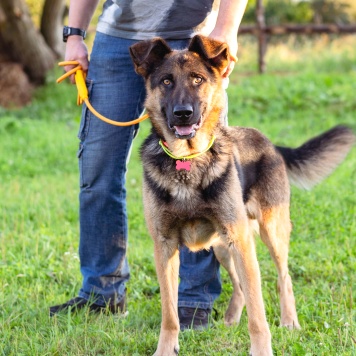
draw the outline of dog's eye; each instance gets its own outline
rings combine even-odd
[[[197,85],[201,84],[203,80],[202,77],[196,76],[198,77],[194,77],[193,79],[193,83]]]
[[[167,79],[164,79],[163,82],[163,84],[167,86],[171,85],[171,80]]]

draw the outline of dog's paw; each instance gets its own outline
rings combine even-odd
[[[281,323],[281,327],[285,327],[290,330],[297,329],[295,330],[300,330],[301,328],[301,327],[298,321],[293,320],[291,321],[282,321]]]
[[[281,318],[281,327],[285,327],[290,330],[297,329],[297,330],[301,329],[296,312],[292,312],[288,313],[282,313]]]
[[[157,349],[153,356],[177,356],[179,353],[179,346],[174,346],[173,351],[174,352],[166,350],[168,349],[163,350],[159,350]]]
[[[224,318],[224,322],[225,326],[234,326],[240,324],[240,321],[242,313],[244,306],[244,300],[243,300],[238,303],[233,304],[230,302],[228,309],[225,314]]]
[[[251,349],[250,348],[249,355],[250,356],[273,356],[273,353],[271,348],[265,348],[259,351],[254,351],[256,352],[251,351]]]
[[[240,321],[241,320],[237,319],[235,315],[225,315],[225,318],[224,323],[226,327],[227,325],[227,327],[239,325]]]

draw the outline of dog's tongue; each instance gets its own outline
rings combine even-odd
[[[175,129],[177,133],[181,136],[187,136],[191,134],[194,128],[192,127],[195,125],[191,125],[187,126],[174,126]]]

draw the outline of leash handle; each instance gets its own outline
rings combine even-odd
[[[56,82],[59,83],[73,74],[75,75],[75,81],[77,88],[78,93],[77,98],[77,105],[80,105],[87,100],[88,100],[88,92],[85,81],[86,75],[82,69],[81,65],[79,65],[79,62],[75,61],[66,61],[62,62],[57,63],[59,66],[76,65],[76,67],[75,67],[64,74],[59,78],[58,78]]]
[[[77,105],[80,105],[87,100],[88,100],[88,90],[85,82],[85,78],[86,76],[82,69],[78,69],[75,73],[75,79],[78,92],[77,103]]]
[[[117,126],[130,126],[138,123],[150,117],[146,114],[134,120],[127,122],[120,122],[109,119],[105,117],[96,111],[90,103],[89,100],[88,90],[85,82],[86,74],[82,69],[81,65],[76,61],[64,61],[58,63],[59,66],[76,65],[76,67],[70,70],[57,79],[56,83],[59,83],[73,74],[75,74],[75,80],[78,92],[77,101],[77,105],[81,105],[84,102],[92,113],[101,120],[112,125]]]

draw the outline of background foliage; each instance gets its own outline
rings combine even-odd
[[[265,0],[263,3],[265,8],[266,24],[269,25],[277,25],[291,23],[298,24],[313,23],[335,23],[342,24],[355,23],[356,19],[356,3],[352,0],[302,0],[298,1],[292,0]],[[247,10],[244,16],[243,23],[255,23],[255,1],[249,1]]]
[[[274,24],[293,23],[309,23],[313,22],[330,23],[340,23],[347,24],[356,22],[356,2],[352,0],[270,0],[264,0],[266,19],[266,23],[270,25]],[[25,0],[29,7],[36,24],[39,25],[44,0]],[[243,24],[251,23],[255,23],[255,1],[251,0],[248,3],[247,10],[243,19]],[[100,0],[97,12],[96,17],[99,15],[104,0]],[[68,4],[70,0],[66,0]]]

